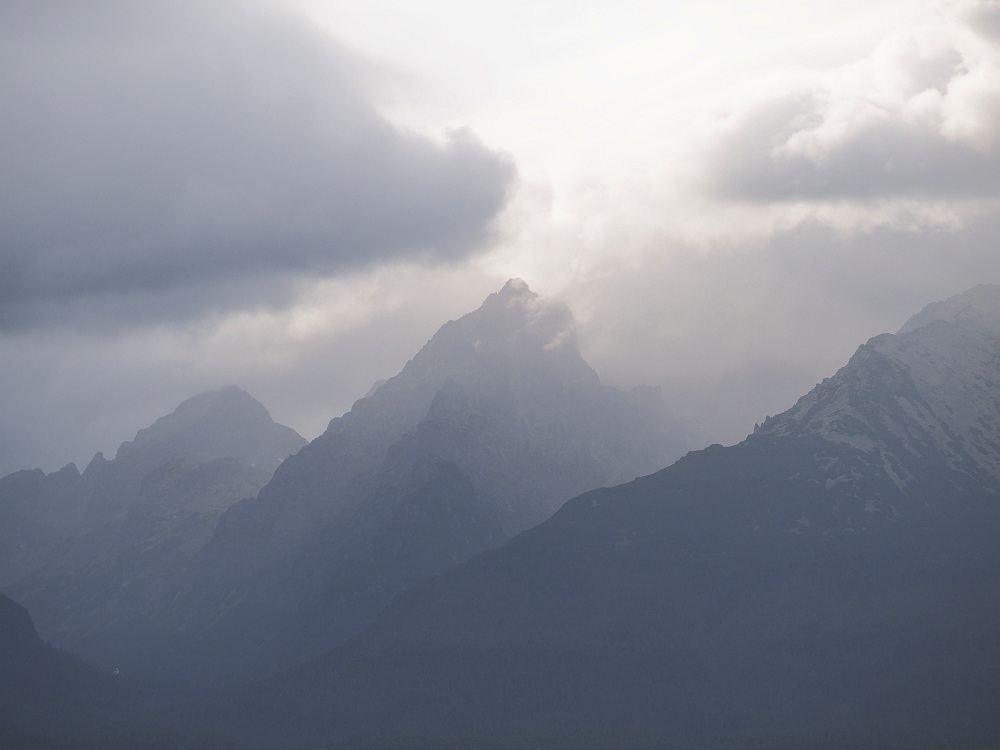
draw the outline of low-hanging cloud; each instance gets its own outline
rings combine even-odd
[[[90,320],[123,321],[196,315],[205,308],[230,309],[289,299],[296,275],[326,275],[404,259],[445,262],[466,257],[487,239],[491,221],[504,206],[516,175],[511,159],[482,145],[468,129],[454,130],[440,143],[395,127],[377,112],[366,87],[367,65],[301,21],[268,4],[228,2],[118,2],[99,3],[5,3],[0,11],[0,95],[6,103],[0,130],[0,331]]]
[[[722,197],[754,201],[799,201],[893,199],[964,199],[1000,196],[1000,5],[990,0],[962,0],[948,4],[938,24],[900,32],[883,41],[869,58],[834,71],[800,77],[792,87],[786,79],[781,93],[758,97],[755,103],[722,123],[708,148],[707,181],[710,191]]]

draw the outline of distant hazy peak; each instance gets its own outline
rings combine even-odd
[[[490,298],[494,298],[506,302],[517,300],[533,300],[538,298],[538,295],[530,290],[526,282],[519,278],[513,278],[508,280],[499,292],[490,295]]]
[[[266,411],[262,404],[241,388],[233,383],[220,388],[206,391],[187,399],[178,406],[174,413],[191,412],[221,405],[229,405]]]
[[[249,394],[234,384],[219,389],[204,392],[185,400],[171,413],[156,420],[152,425],[137,432],[133,441],[121,443],[115,460],[142,454],[158,462],[184,457],[199,462],[225,457],[233,457],[271,472],[287,455],[300,449],[307,442],[292,429],[274,422],[266,408]]]
[[[235,385],[228,385],[219,389],[203,392],[184,401],[170,414],[159,418],[150,427],[139,430],[134,440],[136,444],[176,434],[193,428],[209,419],[214,420],[227,417],[241,416],[265,423],[269,423],[273,421],[264,406],[245,391]]]
[[[961,324],[987,330],[1000,336],[1000,285],[983,284],[974,287],[961,294],[953,296],[945,300],[929,304],[919,313],[910,318],[899,331],[900,334],[911,332],[939,321]]]

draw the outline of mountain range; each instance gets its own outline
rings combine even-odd
[[[175,596],[157,610],[157,627],[120,633],[119,658],[130,673],[234,686],[217,695],[140,710],[145,736],[162,733],[197,746],[223,738],[241,747],[476,747],[756,748],[995,747],[1000,740],[1000,452],[1000,287],[984,286],[924,309],[895,334],[878,335],[786,412],[766,419],[741,444],[694,451],[650,474],[646,466],[677,443],[654,392],[623,393],[605,388],[578,355],[568,312],[513,281],[471,315],[445,325],[397,376],[379,385],[318,438],[284,461],[257,494],[227,506],[207,540],[186,559]],[[0,709],[20,734],[48,735],[29,704],[8,690]],[[15,473],[0,485],[44,484],[54,504],[73,483],[73,470],[49,475]],[[0,630],[39,650],[22,609],[2,599]],[[113,695],[95,715],[109,716],[129,705]],[[32,678],[44,686],[63,678],[48,665]],[[111,738],[136,730],[118,719],[106,722]],[[107,675],[89,674],[101,696]],[[0,498],[1,512],[24,507]]]
[[[934,740],[952,746],[1000,741],[1000,501],[1000,287],[982,287],[916,315],[897,335],[881,335],[862,346],[845,367],[735,447],[715,446],[689,454],[664,470],[620,486],[588,492],[567,503],[552,518],[495,550],[398,597],[374,625],[348,644],[240,698],[257,735],[325,742],[360,735],[516,737],[577,735],[678,743],[782,742],[835,747],[875,742],[913,746]]]
[[[219,518],[229,506],[264,486],[282,460],[305,444],[305,440],[288,427],[274,423],[265,408],[242,389],[231,386],[193,397],[122,445],[111,461],[98,453],[81,474],[73,464],[46,476],[41,470],[16,472],[0,479],[0,587],[28,607],[46,638],[71,651],[92,658],[90,642],[126,632],[153,618],[162,601],[176,596],[184,572],[213,533]],[[109,672],[119,665],[103,664]]]
[[[654,388],[626,393],[603,385],[579,354],[572,315],[564,305],[540,299],[522,281],[512,280],[472,313],[444,325],[397,376],[378,384],[315,440],[281,462],[259,455],[275,428],[264,408],[236,388],[195,397],[121,447],[113,463],[96,458],[76,484],[101,471],[110,477],[93,496],[112,509],[95,519],[90,505],[80,513],[99,532],[73,537],[70,549],[53,556],[57,563],[12,580],[5,589],[30,608],[47,638],[105,668],[162,680],[220,684],[260,677],[339,644],[369,623],[394,595],[549,517],[565,500],[589,488],[617,483],[654,470],[681,454],[686,445]],[[244,423],[205,415],[240,396]],[[53,490],[49,502],[29,496],[20,506],[51,506],[56,517],[72,506]],[[11,484],[27,479],[48,487],[75,468],[52,475],[11,476]],[[0,509],[19,505],[4,498],[0,485]]]

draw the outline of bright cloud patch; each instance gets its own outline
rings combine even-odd
[[[782,94],[764,94],[746,109],[722,122],[709,148],[708,184],[715,194],[747,201],[788,201],[890,197],[953,197],[994,196],[1000,188],[1000,4],[970,1],[950,4],[938,24],[900,32],[884,40],[868,59],[825,74],[799,73],[792,84],[784,77]]]

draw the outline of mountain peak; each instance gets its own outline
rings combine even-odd
[[[496,295],[503,299],[526,298],[534,299],[539,296],[530,290],[527,283],[523,279],[517,278],[510,278]]]
[[[133,442],[138,445],[147,442],[156,442],[180,433],[194,429],[207,422],[236,417],[251,418],[255,421],[271,421],[270,415],[262,404],[237,386],[231,384],[221,388],[200,393],[184,401],[170,414],[159,418],[150,427],[139,430]]]
[[[768,421],[754,433],[782,436],[817,435],[838,446],[847,445],[878,465],[900,490],[921,485],[920,473],[912,471],[914,457],[922,457],[921,472],[935,460],[939,474],[947,470],[976,481],[994,482],[1000,474],[1000,399],[989,385],[997,382],[996,342],[1000,332],[1000,286],[979,285],[962,294],[927,306],[905,324],[898,334],[880,334],[864,344],[841,370],[815,387],[786,412]],[[832,482],[847,481],[841,465],[831,464]]]
[[[122,443],[116,458],[139,452],[162,459],[184,456],[198,462],[224,457],[234,457],[269,471],[273,470],[284,457],[302,447],[307,442],[290,428],[275,423],[265,407],[248,393],[235,385],[228,385],[219,389],[203,392],[184,401],[170,414],[157,419],[151,426],[138,431],[133,441]]]
[[[482,313],[502,314],[507,310],[515,311],[523,309],[535,303],[539,302],[540,298],[538,294],[530,290],[526,282],[518,278],[514,278],[507,281],[499,291],[489,295],[477,312]]]
[[[981,329],[1000,335],[1000,285],[982,284],[974,287],[961,294],[955,295],[945,300],[929,304],[919,313],[910,318],[898,332],[908,333],[936,322],[956,323]]]
[[[484,392],[495,391],[503,381],[510,387],[523,382],[525,373],[531,370],[533,382],[589,383],[599,387],[599,379],[580,354],[576,339],[574,316],[564,303],[539,297],[522,279],[512,278],[499,291],[490,293],[479,308],[443,325],[395,377],[375,384],[364,399],[358,400],[347,417],[353,419],[376,403],[385,426],[410,424],[425,415],[435,394],[445,380],[449,378],[462,387]],[[340,430],[341,418],[334,418],[327,429]]]
[[[498,292],[490,294],[479,309],[443,326],[418,356],[418,360],[429,357],[437,361],[449,363],[449,368],[469,359],[488,361],[505,366],[524,359],[569,358],[582,368],[590,369],[580,357],[575,336],[575,320],[568,307],[560,302],[543,298],[531,290],[522,279],[510,279]]]

